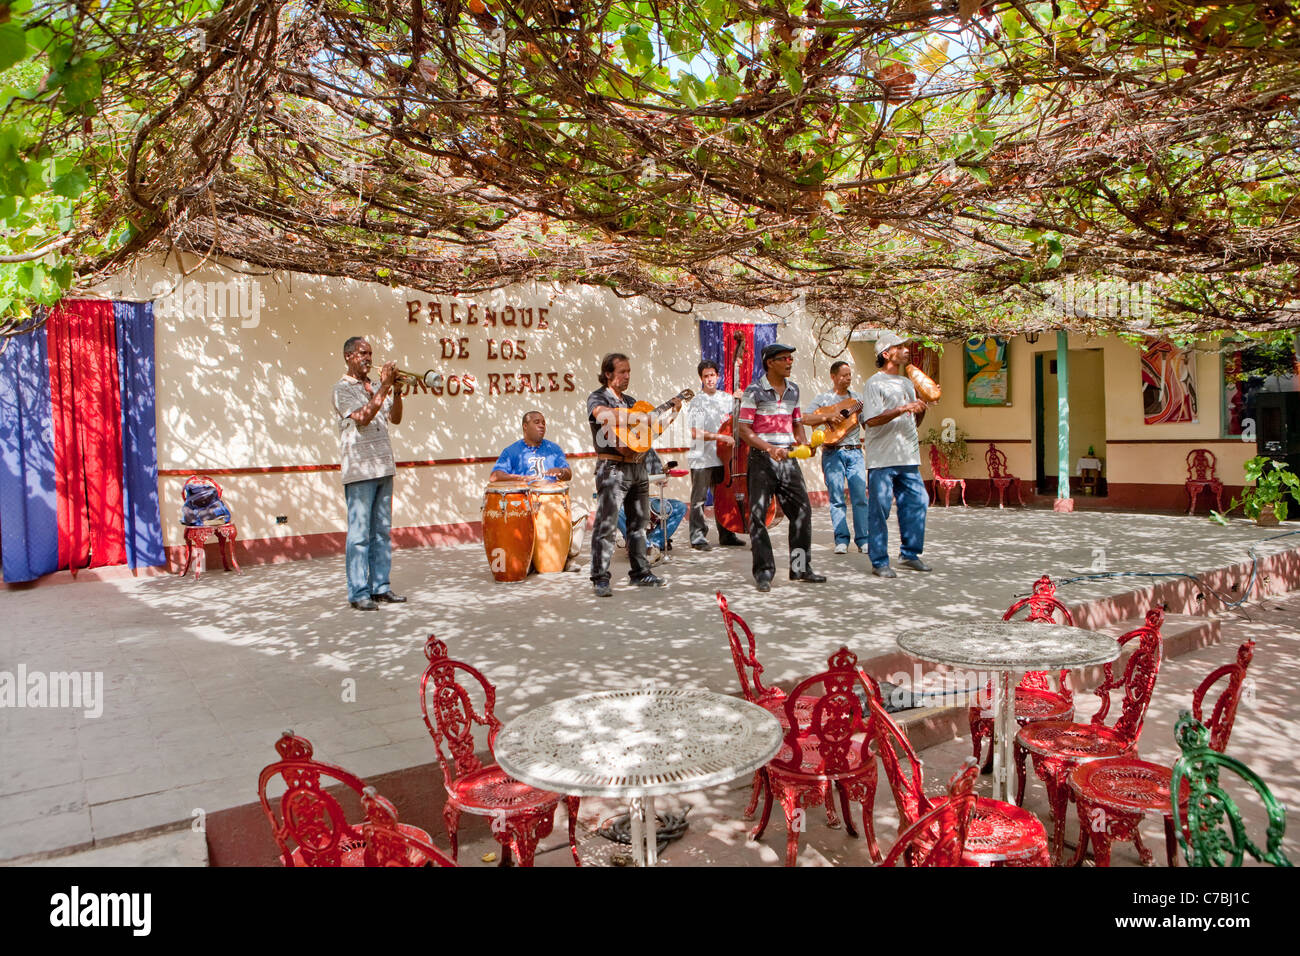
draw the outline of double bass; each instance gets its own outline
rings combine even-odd
[[[748,447],[736,439],[725,452],[720,445],[718,453],[724,469],[724,480],[713,487],[715,516],[719,526],[734,534],[748,534],[749,508],[747,490],[747,471]],[[738,387],[745,354],[744,334],[737,330],[734,334],[735,346],[731,382]],[[739,398],[734,398],[732,414],[718,429],[718,435],[734,437],[738,432]],[[765,518],[765,525],[770,527],[778,518],[778,502],[772,500]]]

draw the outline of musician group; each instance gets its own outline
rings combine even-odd
[[[922,558],[928,497],[920,473],[918,427],[927,409],[916,388],[933,402],[939,389],[912,365],[906,339],[886,332],[875,343],[877,370],[860,394],[851,388],[853,368],[842,360],[830,366],[831,389],[816,396],[805,413],[801,408],[799,386],[790,379],[795,347],[770,344],[761,353],[762,374],[737,399],[717,389],[721,371],[711,360],[699,363],[700,394],[686,390],[656,408],[629,395],[632,369],[628,356],[614,352],[601,359],[599,386],[586,399],[596,466],[590,576],[596,597],[612,596],[610,564],[620,526],[624,526],[632,586],[663,587],[667,583],[655,573],[646,538],[653,513],[659,524],[663,551],[683,506],[651,512],[648,460],[664,471],[650,445],[689,401],[690,546],[710,552],[705,506],[712,490],[719,547],[745,546],[738,533],[748,533],[756,589],[769,592],[777,567],[768,528],[779,506],[789,524],[789,580],[813,583],[827,580],[812,568],[811,508],[799,463],[820,449],[829,498],[836,554],[846,554],[850,540],[869,555],[875,576],[896,578],[890,559],[887,522],[896,499],[900,541],[897,565],[918,572],[932,569]],[[370,345],[356,336],[344,345],[348,373],[334,388],[334,404],[340,430],[348,513],[347,572],[350,603],[361,611],[403,601],[388,586],[391,483],[395,469],[386,426],[400,422],[401,375],[391,362],[383,367],[378,388],[369,381]],[[588,511],[570,496],[571,469],[561,446],[546,440],[546,420],[540,411],[529,411],[522,420],[523,437],[502,451],[492,470],[483,510],[485,547],[496,580],[522,580],[529,572],[575,571]]]

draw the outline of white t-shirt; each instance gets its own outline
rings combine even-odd
[[[734,402],[732,396],[722,391],[715,391],[712,396],[701,392],[688,404],[686,411],[686,423],[689,428],[716,433],[731,415]],[[721,466],[722,462],[717,452],[717,441],[693,438],[687,458],[688,467],[692,469],[702,469]]]
[[[920,466],[919,444],[914,414],[904,413],[881,426],[866,426],[864,450],[868,469],[910,465]],[[906,376],[893,375],[880,370],[867,381],[863,399],[864,409],[859,418],[864,423],[888,410],[917,400],[914,386]]]

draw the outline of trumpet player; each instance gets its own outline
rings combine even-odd
[[[917,427],[924,417],[927,405],[919,400],[913,382],[904,374],[910,355],[906,339],[886,331],[875,342],[877,372],[866,384],[861,415],[865,422],[865,445],[869,494],[868,517],[868,550],[874,575],[890,579],[897,576],[890,563],[887,523],[893,501],[897,499],[901,566],[916,571],[927,572],[933,569],[920,557],[923,551],[928,498],[920,471],[920,457]]]
[[[349,604],[356,610],[375,611],[380,603],[404,603],[407,599],[392,592],[389,579],[391,564],[391,511],[395,462],[387,426],[401,422],[403,409],[401,387],[394,387],[398,372],[395,362],[385,363],[381,368],[377,387],[369,378],[372,362],[372,347],[363,337],[355,336],[346,339],[342,350],[348,372],[333,386],[333,404],[341,440],[340,463],[347,510],[346,571]]]

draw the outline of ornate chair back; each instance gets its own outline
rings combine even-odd
[[[364,866],[388,866],[407,867],[424,866],[455,867],[455,863],[430,843],[399,824],[395,807],[372,787],[367,787],[362,790],[361,799],[365,820],[360,829],[365,843]]]
[[[301,860],[307,866],[341,866],[344,853],[359,846],[364,838],[361,832],[349,824],[339,800],[327,791],[326,787],[341,784],[360,794],[366,787],[362,780],[344,769],[314,759],[312,744],[288,729],[274,745],[282,759],[264,768],[259,777],[258,788],[261,805],[270,825],[285,866],[295,866],[293,845],[299,849]],[[273,809],[267,793],[267,784],[277,775],[282,777],[287,789],[278,801],[279,815]]]
[[[985,456],[989,479],[1001,479],[1011,477],[1008,471],[1008,463],[1006,455],[991,442]]]
[[[1116,680],[1113,671],[1114,665],[1111,661],[1104,665],[1104,678],[1094,691],[1099,699],[1100,707],[1090,721],[1096,725],[1104,725],[1111,705],[1110,691],[1123,689],[1123,698],[1120,711],[1113,729],[1127,740],[1135,742],[1139,739],[1143,723],[1151,698],[1163,655],[1163,641],[1160,631],[1166,613],[1159,607],[1148,610],[1143,626],[1125,634],[1118,639],[1121,648],[1137,639],[1138,644],[1127,660],[1122,675]]]
[[[783,698],[785,694],[778,688],[764,687],[761,680],[763,667],[756,657],[756,643],[752,631],[739,615],[729,610],[727,601],[720,591],[715,594],[721,611],[729,642],[733,662],[745,699],[752,703],[762,704]]]
[[[784,704],[788,723],[785,744],[791,754],[787,763],[780,754],[769,765],[791,775],[837,777],[857,773],[870,762],[870,735],[864,719],[862,702],[856,691],[861,685],[871,700],[871,686],[862,683],[857,666],[857,657],[843,646],[828,658],[828,670],[804,679],[789,694]],[[801,698],[816,698],[808,714],[796,714]]]
[[[970,823],[974,813],[977,798],[973,788],[979,771],[977,760],[969,757],[963,766],[949,779],[948,800],[924,813],[909,826],[901,828],[898,839],[881,866],[894,866],[902,855],[906,852],[909,865],[916,867],[952,867],[961,866]]]
[[[1263,780],[1240,761],[1211,749],[1209,730],[1186,711],[1182,711],[1174,732],[1183,754],[1174,766],[1170,783],[1172,824],[1189,865],[1194,867],[1223,866],[1241,866],[1246,854],[1263,863],[1289,867],[1293,865],[1282,853],[1281,847],[1286,825],[1286,808],[1276,800]],[[1263,803],[1268,817],[1265,848],[1261,850],[1248,836],[1239,808],[1220,782],[1221,769],[1234,773],[1252,787]],[[1184,821],[1179,797],[1185,785],[1189,791]]]
[[[1213,671],[1202,681],[1193,694],[1193,717],[1207,727],[1209,734],[1209,746],[1216,751],[1223,752],[1226,748],[1235,719],[1247,670],[1252,659],[1255,641],[1246,642],[1238,648],[1236,663],[1222,666]],[[1207,721],[1203,712],[1203,701],[1213,685],[1224,677],[1228,677],[1228,682],[1220,693]]]
[[[940,451],[936,445],[930,445],[930,456],[933,476],[940,479],[952,479],[949,470],[949,463],[947,457]]]
[[[1188,476],[1188,481],[1211,482],[1216,480],[1216,473],[1217,461],[1215,455],[1207,449],[1193,449],[1188,454],[1186,460]]]
[[[883,766],[899,813],[900,829],[916,821],[931,809],[931,801],[924,795],[922,762],[903,731],[888,713],[877,696],[868,695],[869,726],[876,755]]]
[[[473,666],[448,657],[446,644],[430,634],[424,649],[428,664],[420,682],[422,716],[433,740],[448,789],[458,777],[484,769],[475,751],[474,725],[488,728],[488,751],[494,751],[495,738],[503,725],[494,714],[496,688]],[[483,694],[482,712],[477,709],[472,691]]]
[[[1058,623],[1074,627],[1073,616],[1066,606],[1055,597],[1056,587],[1048,575],[1043,575],[1034,583],[1031,595],[1014,602],[1004,614],[1003,621],[1010,621],[1023,609],[1028,608],[1028,615],[1023,619],[1027,622]],[[1027,672],[1019,683],[1021,687],[1052,691],[1047,671]],[[1068,701],[1074,700],[1067,670],[1062,669],[1058,675],[1059,693]]]

